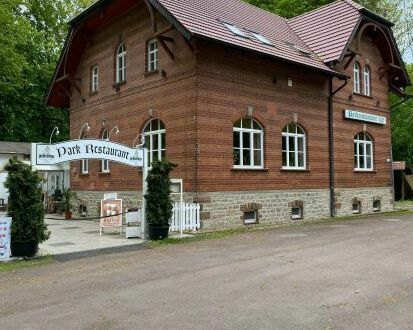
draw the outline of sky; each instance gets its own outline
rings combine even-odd
[[[409,50],[409,52],[408,50],[404,56],[404,61],[407,63],[413,63],[413,50]]]

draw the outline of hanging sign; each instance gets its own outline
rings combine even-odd
[[[36,144],[36,165],[53,165],[61,163],[84,159],[102,159],[116,162],[135,167],[143,167],[143,149],[134,148],[121,144],[103,140],[81,139],[83,140],[72,140],[54,144]]]
[[[371,114],[352,110],[346,109],[344,113],[344,117],[348,119],[356,120],[365,122],[369,122],[377,124],[386,125],[386,117]]]
[[[5,218],[0,218],[0,260],[5,259],[9,259],[11,256],[10,248],[11,234],[11,226],[12,218],[10,217],[3,217]]]

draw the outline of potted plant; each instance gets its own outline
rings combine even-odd
[[[4,185],[8,189],[9,195],[8,216],[12,217],[11,236],[11,251],[13,256],[20,256],[33,257],[37,252],[38,248],[38,244],[48,239],[50,235],[44,220],[44,216],[45,212],[43,208],[41,184],[42,179],[37,171],[32,171],[31,166],[25,164],[14,157],[10,160],[4,169],[8,172],[8,176]]]
[[[64,215],[66,220],[70,220],[72,217],[72,213],[71,211],[73,206],[72,202],[75,197],[76,199],[76,193],[74,192],[69,188],[64,188],[62,194],[62,203],[64,211]]]
[[[149,239],[154,240],[164,239],[168,237],[170,222],[173,212],[173,201],[171,197],[171,183],[169,175],[171,171],[176,165],[165,160],[156,160],[151,163],[152,168],[149,172],[146,180],[148,185],[147,193],[145,195],[146,203],[146,218],[148,226],[148,233]]]

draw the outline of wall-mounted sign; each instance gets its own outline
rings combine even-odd
[[[102,234],[102,228],[115,227],[122,227],[122,199],[109,199],[107,200],[101,200],[101,209],[100,230],[100,234]],[[121,232],[122,234],[122,229]]]
[[[9,259],[11,255],[10,249],[11,233],[11,226],[12,218],[10,217],[3,217],[5,218],[0,218],[0,259]]]
[[[344,117],[348,119],[356,120],[365,122],[369,122],[382,125],[386,125],[386,117],[382,116],[379,116],[367,113],[352,110],[346,109],[344,113]]]
[[[103,140],[82,139],[84,140],[73,140],[55,144],[36,144],[36,165],[52,165],[72,161],[83,159],[104,159],[136,167],[143,167],[143,150],[141,149],[134,148],[121,144]]]
[[[117,199],[117,194],[116,192],[114,193],[105,193],[103,197],[103,200],[112,200]]]

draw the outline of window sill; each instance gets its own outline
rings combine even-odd
[[[88,177],[89,175],[89,173],[79,173],[79,176],[84,177]]]
[[[231,170],[231,171],[236,172],[268,172],[268,168],[250,168],[244,167],[246,168],[237,167],[233,167]]]
[[[374,99],[373,96],[370,95],[370,96],[360,93],[353,92],[353,95],[359,96],[361,97],[368,98],[373,100]]]
[[[377,173],[377,171],[375,170],[362,170],[354,169],[354,173]]]
[[[283,167],[279,170],[282,172],[309,172],[312,170],[309,168],[285,168]]]
[[[157,70],[150,71],[146,71],[144,75],[145,77],[152,76],[158,74],[159,74],[159,69],[155,69]]]
[[[110,170],[109,172],[98,172],[97,174],[100,176],[110,175],[111,174]]]
[[[119,91],[121,86],[126,84],[127,81],[126,80],[122,80],[124,81],[114,83],[113,86],[116,90],[117,91]]]
[[[98,94],[98,91],[91,91],[89,94],[90,98],[91,97]]]

